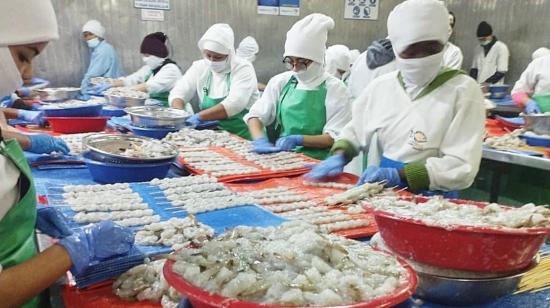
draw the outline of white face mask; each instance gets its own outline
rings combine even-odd
[[[147,65],[152,71],[160,66],[161,66],[165,59],[152,55],[148,55],[150,56],[145,56],[142,58],[145,65]]]
[[[210,61],[210,60],[205,58],[205,60],[208,66],[212,71],[216,73],[220,73],[226,70],[228,61],[228,58],[224,59],[226,60],[218,61]]]
[[[8,47],[0,47],[0,97],[12,94],[15,90],[19,88],[23,85],[23,81],[21,77],[21,74],[16,65],[10,52]]]
[[[94,48],[98,46],[100,42],[99,38],[95,38],[91,39],[86,41],[86,42],[89,48]]]
[[[417,86],[425,86],[435,78],[441,67],[443,56],[443,52],[422,58],[404,59],[398,56],[396,63],[398,69],[401,73],[403,77],[407,82]]]
[[[480,41],[480,45],[482,46],[486,46],[492,41],[490,40],[486,40],[484,41]]]
[[[313,82],[313,81],[324,73],[324,69],[322,65],[321,64],[316,62],[312,62],[307,68],[306,70],[302,70],[294,73],[296,77],[301,83],[308,84]]]

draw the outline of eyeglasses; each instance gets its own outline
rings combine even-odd
[[[296,68],[298,71],[303,70],[307,70],[308,65],[312,63],[313,61],[307,59],[303,59],[299,58],[295,60],[294,61],[291,57],[287,56],[282,61],[287,69],[290,70],[294,68]]]

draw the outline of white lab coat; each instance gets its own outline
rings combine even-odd
[[[443,61],[443,66],[458,70],[462,68],[463,59],[463,55],[461,49],[457,46],[451,43],[452,42],[447,42],[447,43],[444,48]]]
[[[257,87],[257,80],[254,68],[250,62],[236,56],[232,56],[231,63],[231,69],[221,73],[212,73],[212,78],[209,96],[213,98],[227,97],[221,103],[224,107],[227,114],[230,117],[239,113],[243,110],[250,107],[257,99],[259,95]],[[196,94],[202,103],[205,86],[210,70],[206,62],[202,59],[194,62],[181,79],[179,79],[170,93],[169,100],[170,104],[176,98],[182,99],[188,105]],[[226,73],[231,71],[230,80],[230,88],[227,92]]]
[[[351,73],[348,80],[348,87],[351,93],[353,99],[357,98],[370,83],[377,77],[385,74],[397,69],[395,61],[393,61],[387,64],[372,70],[368,68],[366,60],[366,56],[367,52],[365,51],[357,58],[353,65],[351,69]]]
[[[161,93],[170,91],[174,86],[177,80],[183,76],[178,66],[172,63],[169,63],[161,68],[159,72],[156,75],[152,76],[153,72],[149,66],[145,65],[132,74],[120,79],[124,82],[124,86],[132,86],[144,83],[147,85],[147,91],[150,93]],[[145,79],[149,77],[149,79]]]
[[[325,103],[326,113],[326,123],[323,129],[323,134],[329,134],[334,140],[338,137],[342,129],[351,118],[350,113],[350,95],[342,81],[325,72],[323,76],[316,85],[312,85],[312,87],[307,87],[298,81],[297,89],[316,89],[319,84],[326,80],[326,87],[327,91]],[[270,79],[262,96],[252,107],[247,115],[243,119],[246,123],[250,118],[258,118],[265,127],[271,124],[276,120],[277,105],[281,92],[294,73],[289,71],[276,75]]]
[[[511,94],[522,92],[524,92],[531,96],[534,94],[545,93],[550,93],[550,54],[542,57],[534,59],[527,67],[521,75],[519,79],[515,84]]]
[[[0,220],[2,220],[7,213],[19,198],[19,194],[18,183],[20,175],[20,171],[11,160],[4,156],[0,154]]]
[[[486,57],[482,46],[478,45],[475,49],[474,57],[472,67],[478,69],[478,76],[477,80],[479,83],[483,83],[497,71],[502,72],[507,72],[509,63],[509,51],[506,45],[502,41],[497,41],[492,47]],[[504,84],[504,77],[498,82],[495,84],[499,85]]]
[[[366,151],[374,134],[378,134],[378,144],[385,157],[406,163],[415,162],[425,162],[430,180],[430,190],[438,190],[449,191],[465,189],[471,185],[478,171],[482,153],[481,149],[484,132],[485,111],[483,107],[483,97],[478,85],[469,76],[461,75],[453,78],[429,94],[413,101],[399,82],[396,71],[382,76],[373,81],[353,104],[352,121],[345,126],[340,137],[350,141],[356,149]]]

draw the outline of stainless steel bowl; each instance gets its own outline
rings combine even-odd
[[[39,95],[41,100],[45,102],[63,101],[66,100],[73,99],[77,98],[80,90],[80,88],[68,87],[64,87],[60,88],[46,88],[37,90],[38,95]]]
[[[110,134],[95,134],[83,138],[83,150],[90,151],[95,158],[100,161],[123,163],[139,162],[148,163],[163,161],[174,159],[177,155],[178,151],[176,147],[168,143],[151,138],[139,136]],[[153,151],[147,151],[147,155],[129,155],[125,153],[126,150],[131,149],[136,146],[146,146],[148,145],[155,145],[155,151],[159,153],[152,158]]]
[[[146,98],[133,98],[117,96],[114,96],[106,94],[104,96],[106,99],[108,104],[117,107],[122,108],[138,106],[142,106],[145,104]]]
[[[183,110],[172,108],[168,108],[156,106],[142,106],[140,107],[130,107],[125,109],[126,113],[130,115],[132,123],[135,126],[147,128],[180,128],[184,126],[185,120],[190,116],[187,112]]]
[[[542,135],[550,135],[550,114],[521,114],[525,121],[525,129],[532,131],[537,134]]]

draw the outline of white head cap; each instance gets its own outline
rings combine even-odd
[[[545,47],[540,47],[542,48],[539,48],[532,53],[532,60],[536,59],[537,58],[545,56],[549,54],[550,54],[550,49],[549,49]]]
[[[59,38],[56,16],[52,5],[49,0],[34,0],[16,1],[4,0],[0,2],[0,10],[1,14],[0,23],[0,46],[20,45],[32,43],[45,42]]]
[[[206,49],[217,53],[226,55],[234,53],[234,34],[232,28],[227,24],[214,24],[207,30],[199,41],[198,44],[199,49],[202,51]]]
[[[259,51],[259,46],[256,40],[251,36],[248,36],[242,40],[239,45],[236,51],[237,56],[238,56],[252,62],[256,59],[256,55]]]
[[[357,59],[360,55],[360,51],[356,49],[352,49],[354,50],[350,50],[350,56],[351,64],[353,64]]]
[[[350,52],[349,48],[344,45],[331,45],[326,51],[325,61],[326,65],[326,71],[335,76],[337,70],[347,71],[350,70],[350,65],[352,64],[350,56]]]
[[[319,63],[323,63],[325,53],[328,31],[334,28],[334,23],[333,19],[325,15],[317,13],[309,15],[295,23],[287,33],[284,57],[291,56],[309,59]]]
[[[98,20],[90,20],[89,21],[85,23],[82,29],[82,32],[89,32],[101,38],[104,38],[105,34],[105,29]]]
[[[387,23],[389,38],[392,43],[395,53],[399,54],[412,44],[424,41],[438,41],[444,45],[447,43],[449,34],[449,13],[445,7],[440,1],[434,0],[406,0],[394,8],[389,15]]]

